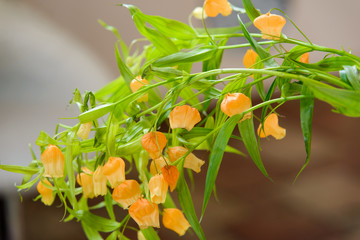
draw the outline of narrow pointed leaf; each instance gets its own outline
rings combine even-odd
[[[255,18],[257,18],[261,14],[259,10],[256,9],[253,5],[251,0],[242,0],[242,2],[248,16],[252,22],[253,22]]]
[[[359,74],[357,69],[356,66],[343,66],[348,80],[352,86],[354,90],[360,90],[360,85]]]
[[[149,240],[160,240],[159,236],[158,235],[154,229],[153,227],[149,227],[145,229],[141,229],[141,231],[146,239]]]

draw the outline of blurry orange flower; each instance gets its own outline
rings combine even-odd
[[[91,130],[92,123],[90,122],[85,123],[81,124],[77,132],[77,136],[84,140],[85,139],[87,139]]]
[[[227,93],[221,104],[221,109],[224,113],[230,117],[234,115],[239,114],[247,110],[251,107],[251,100],[245,95],[241,93]],[[250,113],[245,114],[241,120],[240,121],[240,122],[247,119],[251,119],[252,115],[251,111]]]
[[[153,176],[157,175],[166,164],[166,163],[170,163],[170,160],[168,158],[164,157],[159,157],[161,158],[154,159],[151,161],[150,166],[150,172]]]
[[[265,14],[261,15],[254,20],[253,24],[261,31],[263,40],[264,39],[268,39],[279,40],[281,33],[282,29],[286,23],[286,22],[285,18],[279,15],[268,13]]]
[[[206,162],[196,157],[194,154],[190,153],[185,159],[184,166],[182,167],[191,169],[197,173],[199,173],[201,170],[201,166]],[[180,146],[178,146],[169,148],[167,152],[171,162],[173,162],[185,155],[188,151],[189,150],[185,148]]]
[[[132,80],[130,84],[130,89],[131,87],[132,92],[135,92],[142,87],[149,84],[149,83],[146,79],[142,79],[141,76],[137,76],[136,78]],[[146,94],[142,96],[137,99],[138,102],[144,102],[148,101],[148,95],[146,92]]]
[[[230,4],[227,0],[205,0],[204,9],[205,12],[207,16],[212,17],[216,17],[220,12],[223,16],[227,16],[231,14],[232,10],[232,8]]]
[[[41,158],[45,171],[43,175],[45,177],[63,177],[64,168],[65,160],[64,156],[60,149],[57,146],[53,145],[49,145],[47,149],[42,153]]]
[[[115,201],[121,204],[124,209],[126,208],[138,200],[141,196],[141,191],[140,186],[136,180],[126,180],[123,182],[113,190],[112,196],[114,200]]]
[[[129,214],[139,226],[141,230],[142,229],[148,228],[150,226],[159,228],[160,227],[159,220],[159,212],[157,204],[151,203],[148,200],[141,198],[134,203],[129,207]]]
[[[168,189],[168,184],[165,180],[162,174],[158,174],[158,175],[153,176],[150,180],[148,184],[150,192],[152,202],[158,204],[163,203],[165,202]]]
[[[168,208],[163,210],[163,218],[162,220],[165,227],[174,231],[180,235],[178,236],[183,236],[187,230],[190,226],[189,222],[188,222],[183,214],[179,209],[173,208]]]
[[[254,68],[254,66],[256,62],[258,55],[254,50],[250,49],[248,49],[243,58],[243,63],[246,68]]]
[[[141,140],[141,143],[143,147],[149,154],[152,159],[156,159],[161,157],[162,151],[165,146],[166,146],[167,142],[167,140],[165,136],[162,132],[156,132],[150,132],[144,135]]]
[[[123,159],[118,157],[109,157],[108,161],[106,163],[103,168],[103,173],[107,178],[112,188],[116,187],[125,180],[125,163]]]
[[[194,126],[194,125],[201,121],[201,119],[199,111],[195,108],[193,108],[187,105],[182,105],[184,106],[178,106],[173,109],[170,113],[169,119],[170,123],[170,126],[172,129],[177,128],[184,128],[188,130],[189,132]]]
[[[275,139],[279,140],[285,137],[286,133],[286,129],[283,128],[278,125],[278,116],[274,113],[272,113],[265,119],[263,128],[261,124],[260,125],[257,131],[259,136],[262,138],[264,138],[270,135],[272,135]]]
[[[107,192],[107,179],[103,172],[103,166],[98,166],[93,175],[94,191],[94,193],[95,197],[100,195],[104,196]]]
[[[303,63],[307,63],[308,65],[309,61],[309,52],[308,52],[306,53],[305,53],[302,55],[301,56],[299,60],[299,61]]]
[[[169,166],[165,166],[161,168],[161,171],[163,176],[165,180],[168,184],[170,188],[171,193],[176,187],[179,176],[179,172],[176,166],[170,165]]]
[[[52,187],[52,184],[45,178],[41,180],[43,181],[39,181],[39,182],[37,185],[37,190],[41,196],[41,200],[44,204],[48,206],[52,205],[53,201],[54,201],[55,197],[53,194],[53,190],[44,185],[43,182],[48,185]]]
[[[84,199],[85,198],[92,198],[95,196],[94,193],[93,173],[92,171],[85,167],[83,167],[81,168],[83,172],[78,174],[77,177],[77,181],[80,186],[82,186]]]

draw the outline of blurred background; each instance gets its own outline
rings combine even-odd
[[[217,182],[218,201],[212,198],[205,214],[202,225],[208,239],[245,239],[249,240],[272,239],[340,239],[353,240],[360,239],[360,170],[359,143],[360,123],[359,119],[345,117],[331,112],[331,106],[317,101],[314,114],[312,153],[311,162],[296,183],[292,184],[306,157],[301,133],[298,110],[299,102],[292,102],[282,106],[279,111],[284,117],[280,118],[280,125],[287,129],[287,137],[279,142],[271,138],[262,141],[262,157],[265,165],[274,182],[270,182],[262,176],[250,159],[227,154],[224,158]],[[38,157],[39,152],[34,143],[41,129],[53,136],[57,122],[71,124],[75,122],[59,118],[76,116],[78,112],[76,108],[69,105],[74,89],[95,91],[119,75],[114,54],[115,37],[98,24],[98,18],[118,29],[126,43],[140,36],[133,24],[127,9],[115,5],[121,1],[79,0],[75,1],[21,0],[0,0],[0,164],[28,165],[31,160],[28,144],[32,144]],[[13,185],[21,183],[21,176],[0,171],[0,238],[20,240],[45,239],[86,239],[80,225],[74,221],[67,223],[60,222],[64,213],[63,207],[46,207],[39,202],[32,202],[37,194],[35,188],[23,193],[23,203]],[[344,0],[340,4],[335,0],[254,0],[254,5],[263,12],[275,7],[284,10],[314,43],[334,48],[349,50],[360,56],[359,34],[356,30],[360,1]],[[186,22],[189,14],[197,6],[202,5],[203,1],[129,0],[125,2],[138,6],[145,14],[158,15]],[[192,190],[193,198],[199,215],[201,208],[205,175],[204,171],[194,177],[196,184]],[[223,66],[242,66],[242,53],[226,51]],[[237,25],[235,14],[225,18],[221,16],[207,20],[210,26]],[[169,230],[161,229],[161,239],[174,239],[178,236]],[[288,22],[284,30],[287,36],[301,37]],[[189,231],[182,239],[196,239],[195,234]],[[316,61],[320,56],[310,55],[310,61]],[[241,7],[241,0],[229,2]],[[206,158],[207,152],[198,152],[199,156]],[[130,237],[135,238],[134,232],[129,232]]]

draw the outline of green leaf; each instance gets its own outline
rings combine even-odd
[[[113,199],[111,194],[108,190],[104,198],[105,202],[106,209],[111,220],[115,221],[115,217],[113,209]]]
[[[228,119],[220,130],[218,135],[213,146],[209,160],[209,166],[207,171],[207,175],[205,184],[205,188],[203,204],[202,209],[202,218],[211,195],[213,189],[215,185],[215,182],[222,160],[225,149],[235,127],[240,120],[244,116],[241,114],[237,114]]]
[[[297,62],[297,64],[303,67],[308,68],[320,70],[326,72],[338,71],[344,69],[345,64],[346,65],[354,65],[355,61],[348,57],[344,56],[334,56],[336,57],[332,57],[326,58],[316,63],[306,64],[308,63]]]
[[[111,111],[114,107],[114,104],[112,103],[108,103],[106,104],[100,105],[83,113],[78,116],[80,123],[84,123],[92,121],[97,119],[105,115]]]
[[[48,146],[50,144],[55,145],[59,145],[59,142],[50,137],[48,134],[43,131],[41,131],[40,134],[35,143],[39,146]]]
[[[79,220],[80,220],[93,230],[103,232],[111,232],[117,230],[122,225],[119,222],[104,218],[91,213],[89,211],[79,210],[73,213]]]
[[[255,18],[257,18],[261,14],[259,10],[256,9],[253,5],[251,0],[242,0],[242,2],[248,16],[252,22],[253,22]]]
[[[12,165],[0,165],[0,169],[10,172],[22,174],[28,174],[32,175],[37,173],[41,170],[38,168],[28,167]]]
[[[85,222],[86,221],[81,221],[81,224],[87,238],[93,240],[103,240],[103,239],[99,233],[99,232],[95,230],[91,227],[88,226]]]
[[[357,69],[356,66],[343,66],[344,70],[348,80],[352,86],[354,90],[360,90],[360,85],[359,74]]]
[[[122,59],[119,52],[117,45],[116,43],[115,48],[115,52],[117,63],[119,70],[125,81],[129,89],[130,89],[130,84],[131,82],[135,77],[130,70],[126,65]]]
[[[70,131],[68,134],[67,138],[67,142],[68,146],[66,147],[65,154],[65,167],[68,179],[69,189],[69,193],[68,198],[72,206],[76,209],[77,202],[75,192],[75,178],[73,166],[73,147],[74,139],[76,135],[75,131]]]
[[[146,239],[149,240],[160,240],[159,236],[158,235],[154,229],[153,227],[149,227],[145,229],[141,229],[141,231]]]

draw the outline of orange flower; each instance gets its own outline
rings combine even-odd
[[[185,159],[184,166],[182,167],[191,169],[197,173],[199,173],[201,170],[201,166],[206,162],[196,157],[194,154],[190,153]],[[172,163],[173,162],[177,160],[183,156],[188,152],[188,149],[185,148],[180,146],[178,146],[169,148],[168,149],[167,153]]]
[[[247,110],[251,107],[251,100],[245,95],[241,93],[227,93],[221,104],[221,109],[224,113],[230,117],[234,115],[239,114]],[[252,115],[250,111],[249,113],[245,114],[241,120],[240,121],[240,122],[247,119],[251,119]]]
[[[104,196],[107,192],[107,179],[103,172],[103,166],[98,166],[93,175],[94,191],[94,195],[97,196],[101,195]]]
[[[166,163],[170,163],[170,160],[168,158],[164,157],[159,157],[161,158],[154,159],[151,161],[150,166],[150,173],[154,176],[158,174],[165,165],[166,167]]]
[[[121,204],[121,206],[125,209],[132,204],[138,200],[141,196],[141,191],[140,186],[136,180],[126,180],[123,182],[113,190],[112,196],[114,200],[115,201]]]
[[[305,53],[300,57],[299,62],[306,63],[308,64],[309,62],[309,52]]]
[[[129,207],[129,214],[135,221],[139,226],[141,230],[142,229],[148,228],[150,226],[159,228],[160,227],[159,220],[159,212],[157,204],[151,203],[148,200],[140,198],[134,203]]]
[[[144,135],[141,140],[141,143],[143,147],[149,154],[152,159],[156,159],[161,157],[162,151],[165,146],[166,146],[167,142],[167,140],[164,134],[156,131],[157,132],[150,132]]]
[[[83,173],[79,173],[77,176],[77,181],[80,186],[82,186],[84,199],[85,198],[92,198],[95,196],[94,193],[93,173],[92,171],[85,167],[82,167],[82,169]]]
[[[53,145],[49,145],[47,149],[42,153],[41,158],[45,171],[43,175],[45,177],[63,177],[64,168],[65,160],[64,156],[60,149],[57,146]]]
[[[254,68],[254,66],[256,62],[258,55],[254,50],[250,49],[248,49],[243,58],[243,63],[246,69],[247,68]]]
[[[178,236],[183,236],[187,230],[190,226],[189,222],[188,222],[183,214],[179,209],[173,208],[168,208],[163,210],[163,218],[162,220],[165,227],[174,231],[180,235]]]
[[[170,113],[169,122],[170,120],[170,125],[172,129],[177,128],[186,128],[189,132],[194,126],[194,125],[201,121],[201,119],[199,111],[195,108],[193,108],[187,105],[182,105],[184,106],[178,106],[173,109]]]
[[[103,173],[107,178],[112,188],[116,187],[125,180],[125,163],[123,159],[118,157],[109,157],[108,161],[106,163],[103,168]]]
[[[150,180],[148,184],[150,192],[152,202],[158,204],[163,203],[165,202],[168,188],[168,184],[165,180],[163,175],[162,174],[158,174],[158,175],[153,176]]]
[[[261,123],[260,125],[257,132],[258,132],[258,135],[262,138],[264,138],[270,135],[272,135],[275,139],[279,140],[285,137],[286,133],[286,129],[283,128],[278,125],[278,117],[275,113],[271,113],[265,120],[263,129]]]
[[[130,89],[131,87],[132,92],[135,92],[142,87],[149,84],[149,83],[146,79],[142,79],[141,76],[137,76],[136,78],[132,80],[130,84]],[[148,101],[148,94],[145,94],[137,99],[138,102],[144,102]]]
[[[176,187],[179,176],[179,172],[176,166],[170,165],[169,166],[165,166],[161,168],[161,171],[163,176],[165,180],[168,184],[170,188],[171,193]]]
[[[227,0],[205,0],[204,9],[205,12],[207,16],[212,17],[216,17],[220,12],[223,16],[227,16],[231,14],[232,10],[232,8],[230,4]]]
[[[263,39],[268,39],[279,40],[279,39],[281,35],[282,28],[283,28],[286,22],[285,18],[279,15],[268,13],[261,15],[254,20],[253,24],[260,30],[263,35],[262,36]]]
[[[92,123],[90,122],[85,123],[81,124],[78,130],[77,135],[79,137],[84,140],[85,139],[87,139],[89,135],[91,129]]]
[[[43,182],[48,185],[52,187],[52,184],[45,178],[41,180],[43,181],[39,181],[39,182],[37,185],[37,190],[41,196],[41,200],[44,204],[48,206],[52,205],[53,201],[54,201],[55,197],[53,194],[53,190],[44,185]]]

